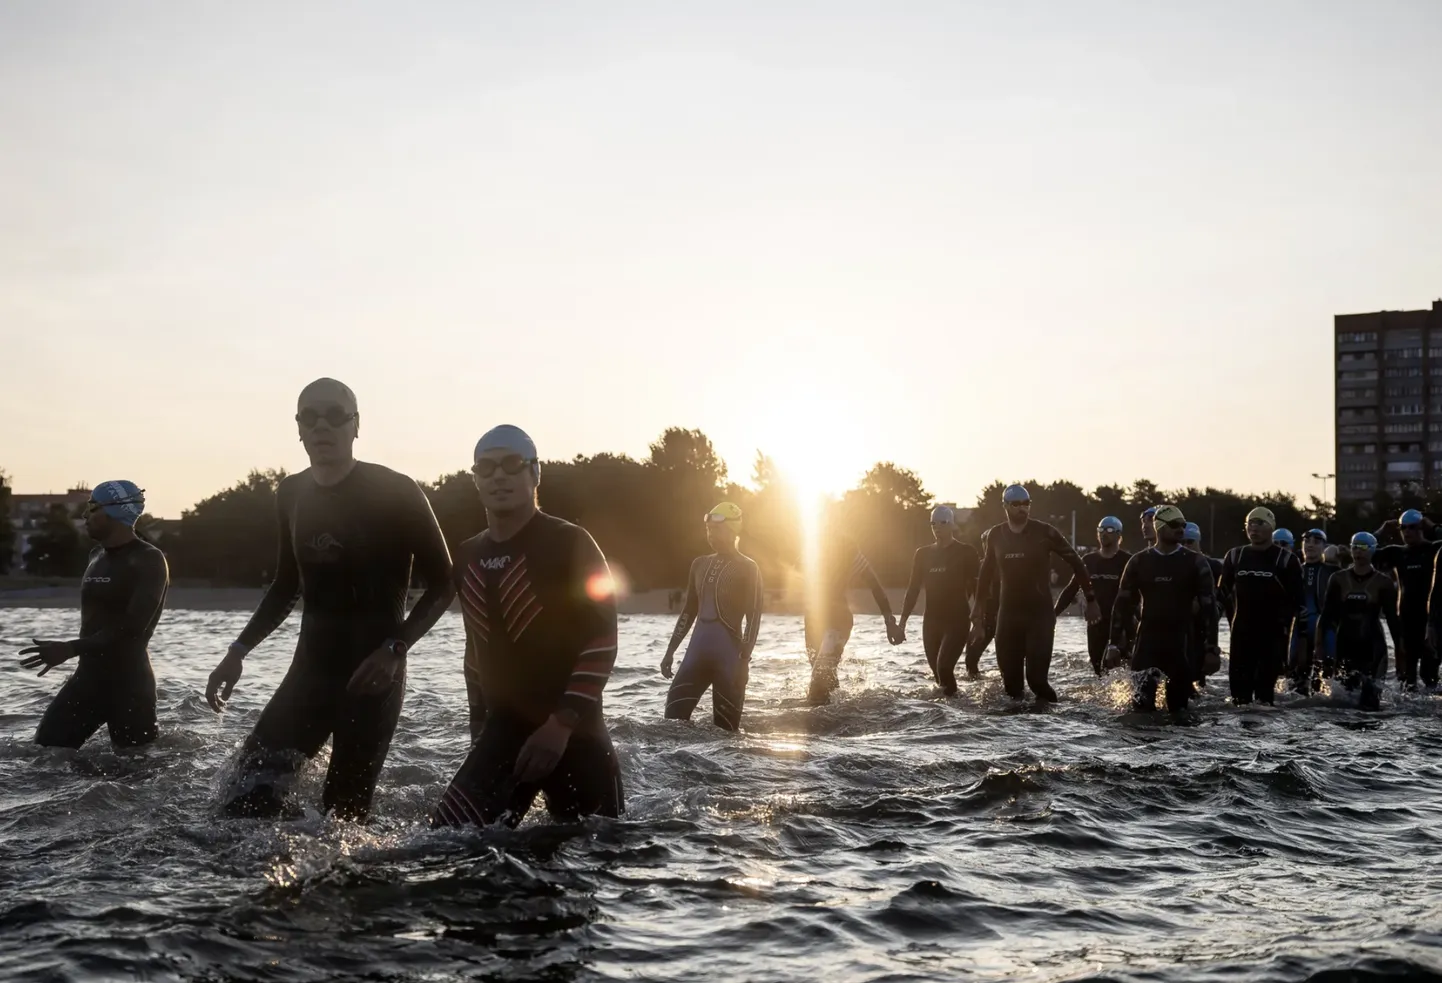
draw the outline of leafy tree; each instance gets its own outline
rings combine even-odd
[[[89,552],[75,523],[76,517],[62,504],[57,503],[50,506],[36,533],[30,537],[23,559],[26,571],[33,575],[47,577],[76,577],[83,574]]]
[[[276,490],[285,476],[284,470],[253,470],[243,481],[204,500],[182,513],[180,539],[171,561],[174,575],[206,579],[218,584],[257,586],[267,582],[274,575],[278,542]]]

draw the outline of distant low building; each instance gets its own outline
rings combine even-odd
[[[14,532],[14,563],[17,570],[23,565],[23,559],[31,538],[39,529],[51,507],[57,504],[63,505],[73,517],[77,530],[84,533],[84,522],[81,513],[91,494],[90,488],[73,488],[63,493],[23,494],[11,492],[10,501],[10,515]]]

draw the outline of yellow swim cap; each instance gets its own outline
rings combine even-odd
[[[1178,521],[1185,521],[1182,511],[1177,507],[1173,505],[1162,505],[1155,510],[1154,517],[1154,522],[1158,525],[1165,525],[1171,522]]]
[[[705,523],[734,523],[739,524],[742,520],[742,512],[738,505],[728,502],[722,502],[713,508],[704,518]]]
[[[1247,523],[1257,520],[1262,522],[1273,528],[1277,527],[1274,513],[1268,508],[1259,506],[1249,512],[1247,518]]]

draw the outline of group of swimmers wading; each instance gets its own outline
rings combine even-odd
[[[343,383],[321,378],[301,391],[295,420],[311,466],[282,480],[276,492],[280,547],[276,575],[249,621],[209,677],[205,699],[222,713],[252,653],[302,603],[300,630],[289,669],[246,739],[222,802],[228,816],[273,817],[296,813],[291,793],[300,767],[332,742],[321,805],[341,818],[365,819],[402,709],[408,653],[458,597],[465,627],[464,673],[470,712],[470,748],[430,815],[433,826],[520,822],[540,793],[553,817],[618,816],[624,809],[620,772],[603,713],[603,693],[618,654],[615,588],[606,559],[588,531],[538,509],[541,466],[534,442],[517,426],[497,425],[475,444],[471,471],[488,526],[451,555],[423,490],[412,478],[353,457],[361,418],[355,396]],[[1142,552],[1121,549],[1123,523],[1110,515],[1097,526],[1098,549],[1082,557],[1054,526],[1031,518],[1028,490],[1015,484],[1003,492],[1005,519],[982,534],[982,553],[957,539],[954,513],[942,506],[930,516],[935,543],[917,549],[899,621],[870,563],[855,542],[833,529],[823,530],[804,617],[812,703],[828,703],[854,622],[846,591],[867,586],[885,620],[888,642],[901,645],[919,598],[926,596],[921,640],[929,670],[945,695],[957,693],[956,665],[962,659],[971,678],[992,639],[1006,693],[1056,701],[1049,679],[1056,617],[1083,594],[1090,661],[1098,676],[1125,664],[1137,675],[1135,709],[1152,710],[1164,681],[1168,708],[1179,711],[1220,665],[1218,623],[1225,615],[1231,626],[1229,685],[1234,703],[1272,702],[1279,678],[1308,693],[1328,677],[1373,709],[1386,668],[1385,620],[1394,642],[1398,678],[1408,687],[1437,684],[1442,610],[1433,523],[1411,510],[1377,532],[1399,528],[1403,544],[1381,548],[1372,532],[1354,535],[1345,563],[1320,529],[1304,534],[1301,561],[1268,508],[1255,508],[1245,522],[1248,541],[1217,560],[1200,553],[1200,530],[1173,504],[1146,509],[1141,518]],[[163,611],[169,579],[165,555],[134,532],[145,492],[129,481],[107,481],[94,489],[83,520],[95,547],[82,582],[80,636],[71,640],[38,640],[21,651],[22,667],[44,673],[74,658],[78,666],[44,713],[36,734],[40,745],[78,748],[104,724],[116,748],[135,748],[157,739],[156,689],[147,646]],[[723,501],[701,519],[712,551],[691,563],[682,610],[659,668],[671,680],[663,715],[688,720],[708,687],[717,726],[738,730],[765,597],[760,569],[740,548],[742,510]],[[1072,568],[1072,579],[1054,600],[1050,586],[1053,555]],[[426,587],[417,603],[405,609],[413,577]]]

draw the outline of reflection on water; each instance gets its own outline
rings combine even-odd
[[[227,715],[212,715],[198,694],[243,615],[170,612],[154,645],[164,736],[147,752],[118,756],[97,740],[78,753],[37,749],[28,740],[59,679],[22,674],[6,663],[0,706],[0,978],[189,980],[490,979],[949,980],[953,978],[1295,979],[1352,969],[1354,979],[1437,972],[1442,963],[1436,858],[1442,842],[1441,700],[1388,692],[1381,713],[1361,713],[1329,693],[1264,708],[1230,709],[1215,685],[1184,717],[1129,713],[1125,678],[1090,679],[1080,623],[1063,621],[1053,676],[1064,699],[1057,707],[1012,706],[993,670],[946,701],[931,687],[917,643],[888,647],[879,619],[860,619],[832,705],[808,708],[799,618],[767,618],[740,735],[715,729],[705,700],[692,724],[660,719],[665,683],[656,671],[671,619],[624,618],[622,661],[606,697],[629,796],[625,819],[552,825],[540,810],[517,830],[428,830],[426,814],[467,749],[460,622],[450,615],[412,655],[406,711],[367,826],[319,816],[320,768],[300,777],[301,817],[278,823],[217,818],[219,778],[285,669],[294,628],[253,655]],[[5,611],[0,645],[74,629],[68,611]]]

